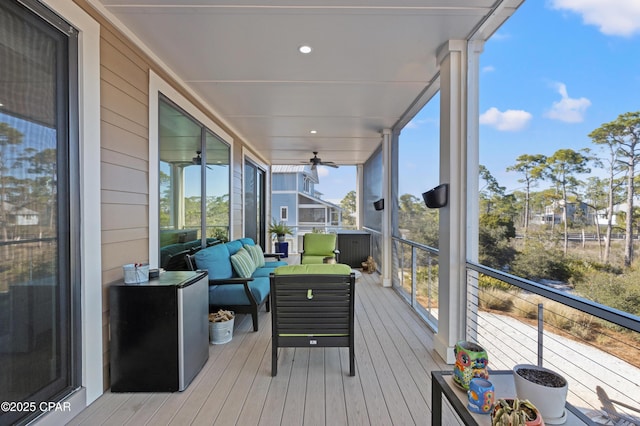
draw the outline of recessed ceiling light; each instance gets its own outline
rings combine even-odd
[[[313,134],[317,134],[317,130],[311,130],[310,133]]]
[[[298,48],[298,49],[300,53],[307,54],[311,53],[312,49],[310,46],[306,45],[303,45]]]

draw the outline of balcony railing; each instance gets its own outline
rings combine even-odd
[[[564,375],[569,382],[569,401],[587,411],[600,409],[601,404],[596,394],[596,386],[602,387],[611,398],[640,408],[640,318],[635,316],[556,289],[473,263],[467,262],[467,298],[466,339],[476,342],[487,349],[492,369],[510,369],[516,364],[525,363],[543,365]]]
[[[473,341],[488,349],[491,369],[509,369],[519,363],[539,364],[563,374],[570,382],[569,400],[575,405],[593,414],[602,406],[596,394],[596,386],[603,387],[611,398],[640,408],[640,318],[571,294],[467,261],[467,298],[466,340]],[[393,237],[393,287],[436,333],[437,331],[438,305],[438,249],[400,238]],[[372,253],[376,253],[373,244],[383,238],[379,232],[367,229],[372,234]]]
[[[433,330],[437,333],[438,311],[438,250],[425,245],[400,238],[393,237],[393,260],[392,283],[398,292],[426,322]]]

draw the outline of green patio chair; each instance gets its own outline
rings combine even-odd
[[[334,259],[337,263],[339,251],[336,248],[336,234],[330,233],[324,234],[312,233],[308,233],[303,236],[303,247],[301,253],[301,264],[318,264],[327,263],[327,259]]]

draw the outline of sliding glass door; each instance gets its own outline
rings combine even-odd
[[[79,223],[70,219],[77,217],[78,190],[77,130],[69,126],[76,123],[75,106],[77,32],[37,2],[0,1],[0,401],[17,403],[0,411],[0,424],[23,423],[43,413],[41,403],[59,400],[73,390],[79,382],[79,341],[75,332],[78,323],[74,313],[79,312],[79,258],[77,244]]]
[[[245,237],[251,238],[264,248],[265,244],[265,171],[249,160],[245,160],[244,175],[244,224],[245,228],[244,233]]]

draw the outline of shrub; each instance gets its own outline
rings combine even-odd
[[[546,248],[542,244],[531,242],[524,250],[516,255],[515,259],[511,265],[511,272],[515,275],[534,281],[539,281],[544,279],[568,282],[571,277],[572,273],[569,263],[570,259],[566,258],[560,250],[551,248]]]
[[[520,294],[513,298],[513,311],[516,315],[521,316],[528,319],[537,319],[538,313],[538,309],[537,305],[542,299],[538,297],[534,297],[520,293]]]
[[[513,306],[513,293],[496,288],[487,288],[479,293],[478,298],[479,307],[484,310],[497,310],[506,312],[511,310]]]
[[[503,281],[483,274],[479,274],[478,279],[478,285],[480,289],[499,289],[505,291],[511,290],[514,287]]]

